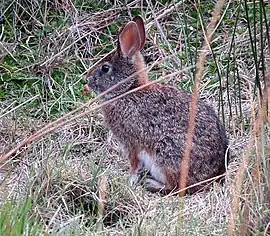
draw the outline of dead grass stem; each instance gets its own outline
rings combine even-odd
[[[100,104],[93,108],[88,109],[88,110],[77,115],[69,119],[68,118],[75,113],[83,109],[104,96],[104,95],[113,90],[128,80],[132,78],[137,74],[141,73],[142,71],[147,70],[147,68],[135,73],[124,80],[113,86],[93,99],[87,103],[65,115],[55,121],[50,123],[36,132],[28,138],[26,138],[15,148],[11,150],[2,156],[0,158],[0,162],[3,163],[10,157],[15,154],[18,154],[20,149],[24,147],[27,148],[27,144],[28,145],[38,140],[45,135],[57,129],[62,126],[67,124],[96,110],[101,108],[115,101],[120,98],[154,84],[173,77],[174,76],[192,68],[192,67],[182,69],[154,81],[152,81],[146,84],[131,90],[114,98]],[[155,62],[150,68],[155,65]]]

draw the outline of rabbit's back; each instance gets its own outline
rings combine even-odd
[[[171,182],[175,182],[179,181],[179,175],[180,165],[185,148],[185,144],[187,136],[189,109],[191,99],[191,95],[183,90],[179,90],[175,88],[158,84],[154,84],[144,89],[126,96],[109,105],[105,106],[103,110],[106,122],[108,126],[121,143],[128,149],[136,149],[138,153],[145,152],[154,159],[158,166],[162,168],[166,175],[172,178]],[[199,100],[191,153],[190,154],[190,165],[188,181],[188,185],[194,184],[198,182],[225,172],[225,155],[228,143],[224,129],[214,111],[209,105]]]

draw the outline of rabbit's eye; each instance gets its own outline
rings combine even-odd
[[[105,64],[103,65],[102,65],[101,69],[103,73],[108,73],[110,71],[111,67],[109,65]]]

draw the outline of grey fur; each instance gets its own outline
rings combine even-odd
[[[140,162],[138,156],[141,151],[146,151],[150,155],[154,162],[162,171],[166,177],[166,182],[157,184],[153,181],[148,181],[152,186],[147,186],[150,190],[157,191],[153,186],[162,186],[168,191],[178,188],[180,179],[180,166],[185,147],[187,133],[189,110],[191,95],[183,90],[160,84],[154,84],[117,100],[103,107],[103,112],[107,126],[124,146],[131,163],[131,170],[136,174],[136,161]],[[190,165],[187,182],[188,186],[221,174],[225,172],[226,161],[225,155],[228,143],[224,127],[220,122],[212,107],[208,106],[204,101],[199,100],[195,126],[195,130],[189,164]],[[94,69],[88,73],[88,86],[98,93],[102,92],[126,78],[138,70],[138,61],[136,61],[140,56],[140,51],[135,55],[123,56],[119,47],[117,51],[109,56]],[[141,85],[141,78],[137,77],[122,85],[117,89],[109,94],[105,99],[109,99],[114,97]],[[111,68],[110,73],[103,73],[101,67],[106,62],[110,62]],[[188,191],[191,193],[198,190],[201,186],[198,186]]]

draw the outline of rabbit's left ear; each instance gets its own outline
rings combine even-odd
[[[137,25],[134,21],[129,21],[131,22],[127,23],[120,33],[119,37],[118,46],[118,51],[120,50],[121,53],[125,56],[133,56],[136,52],[140,51],[141,47],[141,39]]]

